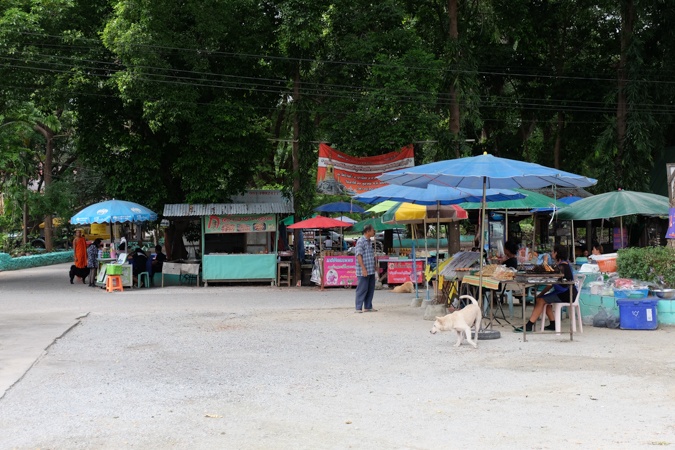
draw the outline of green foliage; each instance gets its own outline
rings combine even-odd
[[[633,37],[626,49],[621,47],[621,4],[609,0],[532,2],[525,0],[459,1],[459,39],[449,39],[448,2],[337,0],[329,3],[297,0],[254,2],[247,0],[90,0],[4,0],[0,5],[0,169],[8,221],[15,223],[25,201],[24,179],[43,187],[46,139],[35,130],[45,125],[54,133],[53,180],[61,183],[62,199],[47,190],[44,199],[30,197],[32,215],[71,210],[111,196],[139,202],[160,212],[164,203],[226,201],[233,194],[251,187],[284,187],[302,216],[316,205],[314,190],[318,141],[355,156],[376,155],[414,143],[418,164],[482,152],[554,165],[553,147],[560,142],[561,168],[600,179],[597,191],[646,188],[647,174],[664,146],[675,144],[674,87],[666,75],[674,71],[675,10],[653,0],[635,2]],[[616,131],[617,60],[626,58],[627,140],[619,156]],[[456,92],[460,110],[460,131],[450,132],[450,88]],[[293,173],[292,141],[298,138],[299,168]],[[299,123],[300,136],[293,135],[294,123]],[[293,90],[299,76],[299,97]]]
[[[675,287],[675,249],[668,247],[647,247],[643,248],[632,248],[622,249],[618,251],[617,264],[617,269],[618,273],[621,277],[637,279],[658,284],[670,288]]]

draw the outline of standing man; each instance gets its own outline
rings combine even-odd
[[[374,312],[378,310],[373,309],[372,302],[376,283],[375,262],[374,252],[371,238],[375,235],[375,231],[372,225],[366,225],[363,230],[363,236],[358,239],[356,246],[356,274],[358,278],[358,282],[356,290],[356,313],[367,312]]]

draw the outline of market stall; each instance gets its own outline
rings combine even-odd
[[[277,277],[277,232],[280,215],[293,213],[293,206],[291,201],[283,196],[281,191],[267,190],[254,190],[233,198],[233,203],[224,204],[176,205],[165,205],[164,216],[171,220],[184,220],[199,218],[201,225],[201,278],[206,286],[210,282],[255,281],[264,281],[275,282]]]
[[[313,281],[321,285],[322,288],[326,286],[332,287],[339,286],[354,286],[357,284],[356,269],[356,260],[354,256],[349,255],[345,252],[341,251],[326,250],[322,249],[322,240],[319,239],[320,250],[319,255],[314,262],[315,268],[312,282]],[[337,228],[349,228],[351,224],[326,217],[318,216],[313,218],[298,222],[289,226],[288,229],[315,230],[325,230]]]

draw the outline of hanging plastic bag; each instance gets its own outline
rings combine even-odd
[[[316,284],[320,284],[321,282],[321,275],[318,261],[315,261],[312,270],[310,281]]]

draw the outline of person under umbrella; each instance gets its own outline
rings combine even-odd
[[[87,249],[87,266],[90,270],[89,277],[89,287],[96,287],[96,274],[98,266],[98,254],[99,250],[102,246],[102,241],[100,238],[96,238],[89,246]]]

